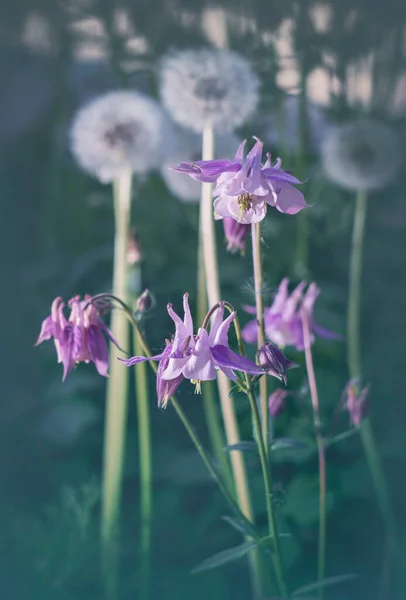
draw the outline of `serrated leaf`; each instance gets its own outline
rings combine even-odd
[[[226,516],[221,517],[237,531],[245,536],[255,537],[257,535],[254,528],[247,523],[241,520],[234,517]]]
[[[242,441],[235,444],[224,447],[226,451],[255,451],[257,450],[257,446],[256,442],[252,441]]]
[[[249,541],[237,546],[221,552],[205,560],[190,572],[194,574],[207,570],[212,569],[237,560],[243,557],[256,547],[258,543]]]
[[[325,446],[328,447],[337,443],[343,440],[353,436],[355,433],[359,433],[359,428],[353,428],[326,440],[325,442]]]
[[[316,583],[307,585],[297,589],[292,594],[293,597],[300,596],[305,593],[311,592],[319,589],[319,588],[337,584],[355,579],[360,576],[357,574],[345,574],[347,575],[342,575],[330,577]]]
[[[281,449],[304,449],[308,447],[306,443],[300,440],[292,438],[286,437],[280,437],[272,440],[269,445],[270,449],[273,451]]]

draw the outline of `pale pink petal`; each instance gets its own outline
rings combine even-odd
[[[182,372],[185,378],[200,381],[212,380],[216,378],[216,371],[210,348],[207,331],[201,328],[198,330],[198,339],[195,347],[189,359]]]
[[[236,313],[234,310],[223,322],[220,326],[215,336],[213,345],[219,345],[228,346],[228,333],[230,326],[234,319],[236,315]]]
[[[214,340],[218,330],[223,320],[224,312],[224,306],[219,306],[221,307],[217,308],[214,314],[211,318],[211,325],[209,335],[209,341],[210,345],[214,345]]]

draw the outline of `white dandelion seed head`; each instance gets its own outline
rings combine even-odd
[[[293,154],[299,150],[300,120],[300,96],[289,94],[284,98],[280,114],[275,113],[270,115],[265,126],[265,132],[263,135],[263,139],[275,146]],[[306,108],[307,116],[308,141],[310,150],[319,151],[322,144],[328,135],[332,127],[321,105],[308,99]]]
[[[322,146],[322,161],[325,174],[331,180],[340,186],[349,190],[371,190],[383,188],[392,182],[395,177],[400,166],[402,154],[398,137],[390,127],[374,120],[362,119],[334,127]]]
[[[134,91],[114,91],[94,99],[78,111],[74,118],[70,133],[71,149],[80,167],[104,183],[110,182],[129,169],[138,174],[143,174],[158,165],[160,158],[162,135],[165,130],[165,117],[158,104],[146,96]]]
[[[175,122],[199,133],[203,130],[206,120],[210,119],[215,130],[220,131],[232,130],[240,126],[251,116],[258,104],[260,82],[250,62],[242,56],[232,51],[219,49],[201,49],[180,51],[164,58],[161,64],[160,77],[160,90],[162,101]]]
[[[193,203],[200,202],[202,184],[189,177],[171,170],[171,167],[174,167],[181,162],[202,160],[202,139],[199,135],[186,130],[182,130],[178,129],[175,134],[174,141],[170,152],[162,163],[161,174],[170,192],[184,202]],[[214,158],[221,159],[233,159],[241,140],[232,132],[226,132],[215,135],[215,143]]]

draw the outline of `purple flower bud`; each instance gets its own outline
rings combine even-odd
[[[290,394],[285,390],[281,388],[277,388],[269,397],[268,402],[268,406],[270,415],[273,419],[284,410],[284,401],[286,397]]]
[[[278,347],[270,343],[265,343],[260,348],[257,353],[258,364],[270,375],[280,379],[286,386],[286,371],[297,366],[294,362],[290,361]]]
[[[243,256],[245,249],[245,239],[250,229],[250,225],[240,223],[231,217],[225,217],[223,220],[224,232],[227,243],[227,250],[233,253],[239,250]]]
[[[153,298],[151,294],[148,289],[147,289],[142,292],[142,293],[137,299],[136,305],[136,309],[138,313],[142,313],[142,314],[150,310],[153,304]]]
[[[344,392],[344,396],[345,408],[347,409],[350,416],[350,420],[353,425],[359,427],[366,414],[367,408],[367,397],[369,390],[369,386],[366,387],[359,391],[359,382],[357,378],[353,378],[348,382]]]

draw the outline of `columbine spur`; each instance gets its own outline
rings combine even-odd
[[[390,127],[377,121],[366,119],[362,119],[335,126],[323,143],[321,152],[322,162],[325,174],[328,178],[341,187],[354,191],[361,190],[371,190],[383,188],[391,183],[395,177],[399,168],[402,154],[398,137]]]
[[[165,57],[161,63],[160,76],[160,93],[163,104],[174,121],[197,132],[202,132],[208,120],[216,131],[232,130],[242,125],[255,112],[259,99],[259,80],[250,63],[242,56],[229,50],[207,49],[180,51]]]
[[[316,324],[312,316],[314,305],[321,290],[312,282],[305,293],[306,281],[300,282],[290,295],[288,291],[289,279],[285,277],[280,284],[272,305],[264,309],[264,318],[265,334],[270,341],[280,346],[293,346],[301,352],[304,348],[302,327],[301,308],[305,308],[308,315],[311,332],[311,340],[313,344],[315,334],[321,337],[331,339],[343,339],[340,335],[325,329]],[[249,322],[243,329],[242,334],[245,341],[253,344],[257,339],[257,324],[255,320]],[[255,307],[244,306],[245,310],[250,313],[255,314]]]
[[[299,180],[281,169],[281,160],[279,159],[272,165],[269,153],[266,162],[262,165],[263,142],[254,136],[256,143],[244,160],[244,151],[246,140],[241,143],[233,160],[221,160],[186,162],[180,163],[174,170],[188,175],[194,179],[203,182],[218,182],[213,193],[214,199],[214,219],[221,219],[225,217],[231,217],[243,224],[257,223],[263,220],[266,214],[268,206],[274,207],[282,213],[295,214],[307,206],[302,193],[291,185],[300,184]]]
[[[71,310],[69,320],[67,320],[64,311],[65,305],[61,297],[56,298],[52,303],[51,314],[43,321],[40,333],[35,345],[40,345],[43,341],[53,338],[57,353],[58,362],[63,364],[63,382],[76,363],[84,362],[86,363],[93,362],[100,375],[108,376],[109,353],[105,335],[118,346],[117,342],[112,335],[110,331],[101,320],[99,311],[91,302],[91,296],[85,296],[85,300],[80,300],[80,296],[76,296],[68,301]]]
[[[80,109],[74,117],[70,133],[71,149],[80,167],[104,183],[112,181],[128,170],[142,175],[160,163],[160,149],[167,127],[163,111],[155,101],[135,91],[114,91],[96,98]]]
[[[200,382],[215,379],[217,369],[223,371],[227,377],[233,380],[238,379],[233,371],[239,371],[255,375],[261,375],[266,372],[263,368],[231,350],[228,344],[228,331],[236,313],[232,313],[224,320],[224,306],[220,303],[212,318],[210,330],[200,327],[196,335],[194,334],[192,318],[188,302],[188,294],[183,295],[184,316],[183,320],[174,312],[171,303],[167,308],[169,315],[175,324],[175,334],[172,341],[168,342],[163,352],[152,357],[136,356],[126,360],[120,359],[128,366],[132,366],[140,362],[151,360],[159,361],[157,377],[157,385],[158,405],[164,407],[184,377],[196,385],[196,391],[200,392]]]
[[[241,255],[244,255],[245,249],[245,239],[248,234],[250,230],[250,225],[240,223],[234,219],[230,217],[226,217],[222,219],[223,224],[225,237],[227,244],[227,250],[233,253],[240,251]]]

